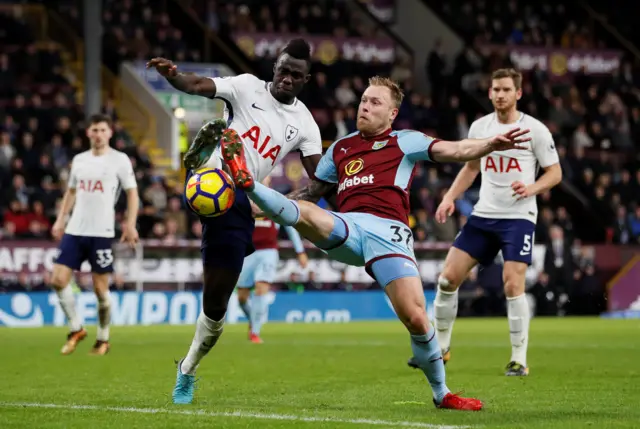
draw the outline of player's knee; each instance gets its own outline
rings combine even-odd
[[[298,223],[300,224],[311,225],[313,220],[313,215],[311,214],[313,209],[311,206],[315,206],[315,204],[305,201],[301,200],[297,200],[296,203],[300,211]]]
[[[414,335],[422,335],[427,333],[429,324],[428,317],[426,312],[424,308],[417,307],[410,310],[406,313],[402,319],[409,332]]]
[[[503,282],[505,295],[508,297],[515,297],[521,295],[525,292],[526,276],[527,265],[523,263],[518,263],[510,261],[506,261],[503,272]]]
[[[334,229],[334,218],[330,213],[314,204],[307,201],[296,201],[300,210],[300,216],[295,228],[304,237],[315,243],[323,241],[330,237]]]
[[[269,291],[270,287],[268,283],[262,282],[257,282],[255,286],[255,290],[254,292],[256,296],[266,295]]]
[[[55,266],[52,273],[50,282],[52,287],[56,290],[59,291],[65,288],[69,284],[70,280],[70,273],[67,273],[67,270],[63,269],[66,267]]]
[[[226,313],[231,293],[228,293],[220,288],[209,287],[205,285],[203,292],[203,313],[210,319],[216,321],[223,319]]]
[[[507,297],[513,297],[521,295],[525,292],[525,280],[520,278],[517,276],[505,276],[504,281],[504,292]]]
[[[439,289],[448,292],[452,292],[456,291],[464,279],[462,273],[458,272],[459,271],[454,269],[449,265],[445,265],[441,274],[438,278],[437,283]]]
[[[51,279],[51,287],[57,291],[59,291],[63,289],[67,286],[60,277],[52,276]]]
[[[205,300],[203,303],[203,313],[210,319],[216,321],[220,321],[225,317],[227,310],[227,303],[223,303],[220,301],[209,302]]]
[[[106,309],[110,308],[111,304],[110,294],[108,290],[106,292],[102,291],[96,291],[96,296],[98,303],[98,307],[102,309]]]

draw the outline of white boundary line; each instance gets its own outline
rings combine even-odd
[[[105,411],[144,414],[159,414],[216,417],[256,419],[301,422],[338,423],[360,425],[394,427],[440,429],[460,429],[471,428],[471,426],[453,425],[443,425],[406,421],[392,421],[373,419],[345,419],[330,417],[321,417],[265,413],[258,413],[241,411],[219,412],[203,410],[184,410],[161,408],[112,407],[108,406],[40,403],[18,403],[0,402],[0,408],[27,408],[73,410],[94,411]]]

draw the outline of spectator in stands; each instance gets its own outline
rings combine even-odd
[[[640,205],[636,205],[636,206],[632,214],[629,215],[629,228],[631,236],[634,242],[640,244]]]
[[[544,271],[548,274],[550,281],[557,289],[559,293],[567,292],[573,282],[573,278],[575,267],[575,262],[572,253],[571,244],[565,238],[563,229],[557,225],[553,225],[550,229],[550,242],[545,252]]]
[[[539,275],[537,281],[528,291],[533,297],[535,301],[535,316],[556,316],[558,313],[558,303],[559,295],[557,289],[549,280],[549,275],[543,271]]]
[[[575,47],[595,46],[598,42],[583,24],[582,12],[548,0],[530,4],[506,0],[434,4],[469,43],[456,55],[448,58],[437,43],[426,65],[432,93],[420,93],[414,80],[412,58],[400,58],[392,65],[356,58],[338,57],[334,63],[316,61],[312,67],[313,83],[303,97],[321,126],[323,138],[334,140],[355,130],[355,108],[363,88],[363,78],[378,73],[389,74],[402,83],[407,94],[397,124],[443,137],[459,138],[465,135],[487,94],[487,73],[512,61],[505,52],[498,49],[479,52],[478,40],[493,44],[549,45]],[[640,98],[636,89],[640,83],[640,67],[624,59],[619,70],[608,76],[589,75],[584,67],[568,81],[552,78],[547,70],[535,66],[525,78],[522,110],[544,120],[554,136],[567,181],[571,182],[586,205],[571,209],[562,187],[541,196],[537,243],[552,242],[548,231],[553,222],[563,229],[563,241],[570,242],[596,226],[581,224],[582,210],[595,210],[597,220],[611,228],[611,238],[618,243],[640,243],[640,170],[637,157],[640,147]],[[42,232],[30,220],[25,231],[22,219],[42,212],[46,218],[54,215],[74,155],[84,150],[81,109],[74,101],[76,96],[61,68],[65,64],[56,43],[36,43],[25,22],[9,19],[0,41],[16,47],[0,53],[0,98],[6,107],[0,113],[0,210],[13,221],[4,222],[3,236],[39,236]],[[213,30],[224,36],[240,30],[275,32],[307,31],[313,34],[377,37],[376,31],[353,18],[346,2],[270,1],[237,3],[228,1],[192,0],[192,4]],[[148,0],[107,0],[104,16],[104,61],[115,70],[121,61],[139,59],[160,53],[177,59],[197,60],[205,54],[186,47],[189,37],[163,9]],[[142,237],[201,236],[200,224],[186,210],[179,210],[182,189],[172,189],[157,177],[145,147],[138,147],[116,119],[113,145],[134,158],[143,201],[140,232]],[[476,197],[472,189],[458,205],[458,219],[451,218],[448,224],[429,225],[434,207],[456,173],[454,165],[428,165],[428,170],[418,169],[411,190],[416,242],[438,239],[448,242],[463,223]],[[82,29],[77,3],[61,1],[64,14],[74,28]],[[253,64],[265,79],[270,79],[273,51]],[[103,111],[118,119],[113,100],[106,100]],[[451,74],[443,65],[454,60]],[[548,276],[559,276],[555,267]]]

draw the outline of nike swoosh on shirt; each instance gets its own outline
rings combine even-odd
[[[259,110],[265,111],[267,110],[260,108],[262,107],[257,106],[255,102],[254,104],[253,102],[252,107]]]

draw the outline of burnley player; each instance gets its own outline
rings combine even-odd
[[[536,196],[552,188],[562,180],[562,173],[553,138],[546,126],[536,119],[517,110],[517,101],[521,96],[522,74],[512,69],[500,69],[493,73],[489,96],[496,111],[477,120],[470,126],[469,138],[482,138],[515,127],[530,128],[532,140],[528,151],[501,151],[467,163],[459,173],[437,210],[436,221],[443,222],[454,212],[454,203],[473,183],[479,172],[482,178],[479,199],[466,223],[449,251],[440,277],[434,307],[437,337],[444,356],[448,361],[453,324],[457,313],[458,295],[457,290],[472,268],[479,264],[490,264],[501,250],[504,260],[503,273],[504,291],[506,298],[511,347],[511,358],[506,368],[506,376],[528,376],[527,353],[530,312],[525,293],[525,276],[527,268],[531,263],[537,214]],[[545,171],[536,181],[536,176],[540,167]],[[415,367],[417,362],[413,359],[408,364]]]
[[[490,138],[452,142],[441,142],[416,131],[392,131],[391,126],[397,115],[403,96],[398,85],[386,78],[373,77],[362,97],[359,107],[357,121],[358,132],[349,135],[333,144],[322,158],[311,185],[295,194],[299,201],[293,201],[255,181],[246,167],[241,144],[229,136],[222,139],[222,152],[238,187],[246,189],[249,196],[271,219],[285,226],[294,226],[304,236],[334,259],[355,266],[365,266],[368,272],[385,290],[397,315],[409,331],[412,349],[433,390],[433,400],[437,407],[464,410],[481,410],[482,402],[475,399],[463,398],[450,392],[445,383],[445,373],[441,353],[427,315],[422,284],[414,256],[411,230],[408,225],[409,207],[408,191],[416,164],[421,161],[467,161],[479,158],[497,150],[518,149],[530,139],[523,136],[529,131],[516,129]],[[314,204],[325,192],[338,184],[337,200],[338,212],[329,212]]]
[[[248,169],[259,182],[270,174],[276,164],[292,151],[299,151],[303,165],[310,177],[314,172],[322,154],[322,144],[319,129],[308,109],[297,97],[310,76],[310,47],[303,39],[295,39],[288,43],[278,57],[274,67],[273,82],[265,82],[250,74],[221,78],[211,78],[181,73],[171,61],[161,58],[152,59],[146,66],[153,67],[176,89],[191,94],[225,101],[225,120],[218,120],[208,123],[199,132],[184,158],[184,166],[190,170],[206,165],[210,167],[221,168],[223,164],[218,145],[223,134],[229,134],[232,129],[242,136],[246,149]],[[203,225],[202,251],[203,269],[203,310],[197,320],[195,334],[187,355],[178,365],[176,383],[173,392],[173,403],[187,404],[193,401],[195,373],[200,362],[216,343],[222,333],[229,300],[236,286],[245,257],[253,253],[252,239],[254,224],[250,202],[243,189],[237,189],[234,206],[224,215],[213,218],[200,218]]]
[[[263,343],[260,333],[262,327],[266,322],[268,311],[267,295],[276,276],[279,259],[278,246],[278,234],[280,225],[267,218],[257,218],[255,222],[255,229],[253,235],[253,245],[256,251],[246,258],[237,285],[237,296],[239,305],[249,321],[249,340],[254,343],[259,344]],[[285,231],[292,243],[302,270],[307,267],[308,259],[303,243],[298,232],[293,227],[287,226]],[[264,186],[269,186],[270,176],[263,181]],[[255,289],[249,304],[251,288]]]
[[[121,240],[134,246],[138,239],[136,227],[139,200],[136,181],[131,161],[127,155],[109,147],[109,141],[112,135],[111,119],[102,115],[95,115],[90,118],[87,133],[91,146],[90,150],[73,157],[68,184],[57,219],[52,228],[52,236],[60,241],[59,254],[54,264],[51,282],[58,296],[60,305],[68,320],[70,331],[61,352],[66,355],[74,351],[79,341],[88,336],[76,313],[75,298],[70,283],[74,270],[79,270],[83,262],[88,260],[91,266],[93,285],[98,303],[98,325],[96,341],[90,353],[103,356],[110,350],[109,337],[110,311],[109,278],[113,270],[112,242],[115,235],[115,206],[121,186],[127,193],[127,216]],[[71,217],[65,227],[67,216],[72,209]]]

